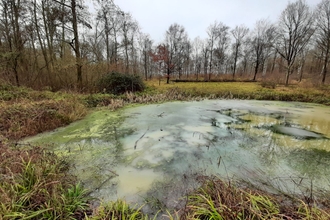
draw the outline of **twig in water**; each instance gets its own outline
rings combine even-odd
[[[165,112],[160,113],[162,114],[156,115],[159,117],[163,117],[163,115]]]
[[[115,175],[115,176],[119,176],[117,173],[111,170],[107,170],[109,171]]]
[[[220,167],[222,157],[220,156],[219,155],[218,163],[217,164],[219,169],[219,165]]]
[[[103,187],[108,181],[115,177],[116,176],[111,176],[109,177],[105,180],[98,186],[94,189],[87,193],[87,196],[89,196],[89,195]],[[115,175],[120,176],[118,174]]]
[[[137,146],[138,141],[142,139],[145,135],[149,129],[149,126],[148,128],[144,134],[135,142],[134,149],[135,150]]]
[[[114,127],[114,132],[115,140],[116,142],[118,138],[117,137],[117,131],[115,125]]]

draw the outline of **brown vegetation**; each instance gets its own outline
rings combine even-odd
[[[35,91],[27,88],[11,86],[7,84],[0,84],[0,137],[7,139],[16,140],[60,127],[68,124],[85,116],[87,112],[87,110],[77,95],[68,93],[54,93],[46,91],[42,92]]]

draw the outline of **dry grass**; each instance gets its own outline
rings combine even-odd
[[[54,93],[47,91],[36,91],[22,87],[16,87],[8,85],[0,85],[0,139],[5,139],[18,140],[24,137],[34,135],[45,131],[54,129],[68,124],[85,116],[87,112],[87,109],[76,94],[64,93]]]
[[[288,219],[292,220],[299,219],[330,219],[329,209],[319,209],[316,204],[308,205],[304,201],[281,195],[274,195],[254,189],[248,188],[239,188],[231,183],[227,183],[215,177],[201,177],[202,186],[194,192],[188,196],[188,201],[181,217],[181,219],[219,219],[230,220],[239,219],[246,220],[281,219]]]
[[[11,104],[4,102],[0,103],[0,131],[3,137],[14,140],[17,140],[24,137],[34,135],[45,131],[54,129],[68,124],[76,120],[81,118],[86,114],[87,110],[81,103],[68,100],[46,100],[44,101],[29,101],[10,103]]]
[[[316,103],[330,105],[330,86],[306,86],[303,84],[295,84],[288,87],[279,84],[269,87],[263,87],[263,84],[259,82],[196,82],[176,83],[166,84],[163,80],[159,85],[159,81],[154,80],[145,82],[148,86],[161,93],[165,93],[169,90],[177,89],[185,96],[209,98],[222,98],[245,99],[268,100],[291,101],[311,102]]]

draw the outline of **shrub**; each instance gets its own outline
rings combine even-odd
[[[140,76],[136,75],[132,75],[117,73],[118,72],[107,73],[104,77],[102,77],[98,83],[97,87],[100,92],[102,91],[107,93],[111,93],[117,95],[122,94],[126,92],[137,92],[142,91],[145,89],[145,85]]]

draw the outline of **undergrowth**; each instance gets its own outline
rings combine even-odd
[[[34,147],[26,150],[13,148],[0,144],[0,219],[6,220],[13,219],[79,219],[80,213],[87,212],[88,206],[86,192],[83,188],[72,175],[68,175],[68,164],[52,153],[47,152],[39,147]]]

